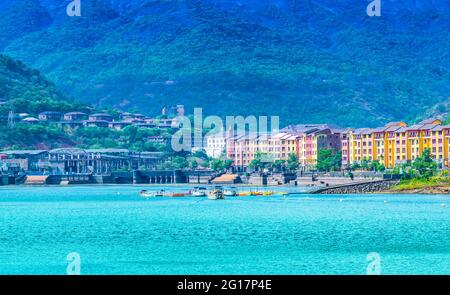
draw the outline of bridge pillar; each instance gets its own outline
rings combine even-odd
[[[134,172],[133,170],[133,184],[137,184],[142,183],[142,178],[139,171],[135,170]]]

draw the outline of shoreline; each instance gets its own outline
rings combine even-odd
[[[450,187],[433,187],[429,188],[419,188],[415,189],[395,190],[391,190],[384,192],[380,192],[382,193],[397,194],[413,194],[434,195],[449,195],[450,197]]]

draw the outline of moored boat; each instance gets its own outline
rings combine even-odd
[[[192,196],[197,197],[203,197],[207,196],[207,189],[204,187],[194,187],[194,190],[192,192]]]
[[[139,195],[143,198],[145,198],[160,197],[164,196],[164,192],[163,191],[159,191],[153,192],[145,190],[141,190],[139,193]]]
[[[225,196],[230,197],[237,196],[239,195],[237,190],[236,187],[232,187],[225,189],[223,193],[224,195]]]
[[[213,200],[223,199],[225,198],[224,193],[222,187],[217,186],[215,188],[208,192],[208,196],[207,194],[208,199]]]
[[[250,196],[251,194],[251,193],[247,191],[245,192],[240,192],[239,191],[238,196]]]
[[[180,193],[168,192],[170,193],[165,193],[164,196],[169,197],[184,197],[188,195],[185,193]]]
[[[252,191],[251,190],[250,195],[255,196],[261,196],[264,194],[262,192],[258,191]]]

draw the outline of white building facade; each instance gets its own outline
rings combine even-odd
[[[218,158],[226,153],[226,137],[225,133],[219,133],[221,134],[217,134],[206,136],[204,142],[204,149],[205,151],[208,156],[214,158]]]

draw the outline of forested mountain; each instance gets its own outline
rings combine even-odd
[[[1,102],[0,109],[0,116],[5,116],[10,109],[13,109],[23,113],[30,113],[35,115],[43,111],[51,110],[64,112],[74,110],[86,110],[87,106],[68,98],[59,91],[54,84],[50,82],[37,70],[29,68],[21,62],[0,54],[0,98]]]
[[[361,0],[172,0],[82,0],[82,17],[68,17],[65,9],[70,0],[2,0],[0,4],[0,51],[20,60],[41,71],[66,94],[86,102],[102,105],[112,105],[125,109],[136,107],[149,114],[158,113],[162,104],[184,104],[189,108],[201,106],[206,114],[229,115],[280,115],[282,124],[301,122],[315,122],[334,123],[344,126],[376,126],[391,120],[413,120],[435,112],[444,112],[449,109],[450,87],[450,0],[412,1],[382,0],[382,17],[368,17],[365,10],[369,1]]]

